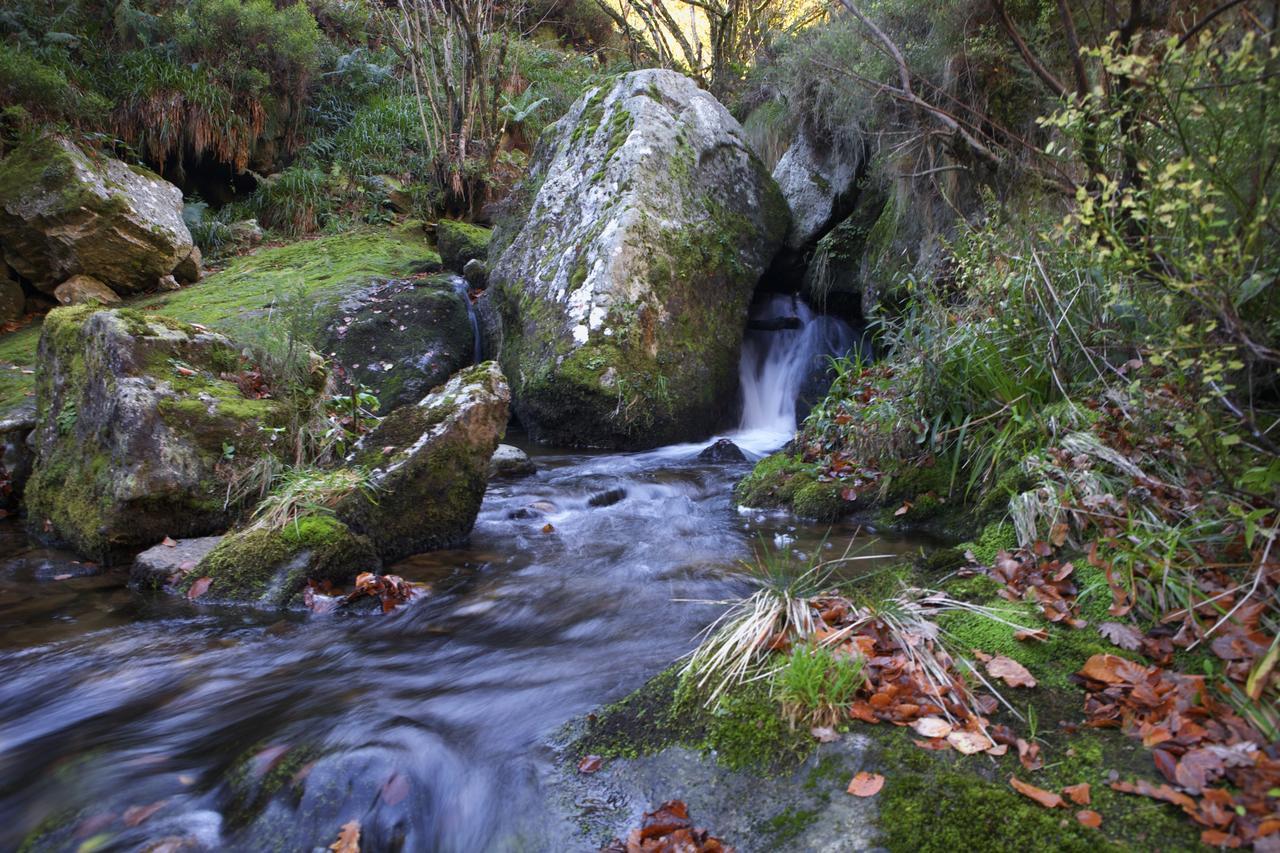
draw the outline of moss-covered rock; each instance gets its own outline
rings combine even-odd
[[[493,230],[469,223],[452,220],[440,220],[436,225],[436,243],[444,263],[448,269],[461,274],[469,261],[476,260],[485,261]]]
[[[382,563],[369,539],[352,531],[340,521],[326,514],[301,517],[279,529],[253,527],[228,534],[185,576],[181,586],[188,589],[198,578],[209,577],[211,581],[203,598],[254,603],[262,606],[279,607],[287,605],[303,590],[308,580],[329,581],[339,584],[347,583],[362,571],[379,571]]]
[[[349,380],[373,388],[383,413],[420,400],[431,389],[445,382],[454,373],[473,362],[476,343],[465,286],[456,276],[440,275],[423,280],[411,279],[376,283],[343,298],[333,310],[334,319],[328,323],[323,350],[340,364]]]
[[[489,462],[507,425],[510,394],[505,378],[492,361],[464,370],[416,404],[395,409],[376,428],[361,439],[348,461],[372,471],[373,496],[353,492],[338,505],[338,516],[357,531],[370,538],[384,562],[391,563],[415,553],[457,545],[470,534],[488,482]]]
[[[0,239],[6,263],[38,288],[50,293],[62,282],[75,275],[90,274],[119,294],[150,290],[190,255],[194,243],[182,216],[182,191],[149,171],[110,158],[91,157],[67,139],[45,137],[19,148],[0,162]]]
[[[516,205],[526,213],[499,228],[490,251],[490,280],[503,320],[502,364],[511,382],[515,410],[535,440],[575,446],[640,447],[699,437],[714,430],[736,386],[739,353],[751,291],[780,244],[790,218],[783,198],[727,110],[690,80],[671,71],[648,70],[629,73],[584,95],[562,119],[543,133]]]
[[[130,549],[150,545],[166,537],[195,537],[225,529],[237,507],[229,505],[227,483],[238,466],[274,449],[281,429],[296,417],[290,401],[248,398],[229,376],[241,368],[241,350],[225,337],[182,323],[128,310],[106,310],[87,305],[51,311],[44,324],[38,350],[34,471],[26,492],[29,532],[42,541],[66,542],[88,558],[107,561]]]

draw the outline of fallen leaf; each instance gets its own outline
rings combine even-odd
[[[872,797],[881,790],[885,782],[885,777],[880,774],[863,771],[856,774],[852,779],[847,788],[847,793],[860,797]]]
[[[911,502],[904,502],[904,504],[894,512],[895,517],[899,517],[904,515],[909,512],[912,506]]]
[[[550,523],[546,523],[541,529],[541,533],[548,534],[554,532],[555,530],[554,526]]]
[[[597,755],[588,755],[581,759],[577,767],[578,771],[583,774],[591,774],[600,770],[603,764],[603,759]]]
[[[55,575],[53,578],[54,581],[63,581],[68,580],[74,577],[74,575],[67,573]]]
[[[173,548],[177,546],[177,542],[171,538],[167,536],[162,540],[162,545],[166,547]]]
[[[361,827],[359,821],[352,820],[342,826],[338,838],[328,849],[337,853],[361,853],[359,844]]]
[[[947,750],[951,748],[950,743],[944,738],[940,737],[927,740],[921,740],[913,739],[913,743],[920,748],[927,750],[938,751]]]
[[[1108,684],[1121,684],[1125,679],[1117,673],[1117,667],[1123,659],[1109,654],[1095,654],[1089,658],[1078,673],[1083,676],[1092,680]]]
[[[1089,805],[1091,802],[1091,787],[1089,783],[1081,783],[1063,788],[1063,793],[1073,802],[1079,805]]]
[[[1020,761],[1027,771],[1035,771],[1043,768],[1043,762],[1040,756],[1040,747],[1038,743],[1033,742],[1029,742],[1019,737],[1016,741],[1016,745],[1018,749]]]
[[[1142,633],[1132,626],[1116,622],[1104,622],[1098,625],[1098,632],[1114,645],[1127,650],[1136,650],[1141,647],[1144,639]]]
[[[1076,818],[1079,823],[1087,828],[1096,829],[1100,827],[1102,822],[1102,818],[1100,814],[1091,810],[1081,810],[1076,813]]]
[[[398,804],[406,798],[410,790],[408,778],[398,772],[394,772],[390,778],[383,785],[381,791],[381,799],[387,804],[393,806]]]
[[[1015,790],[1033,800],[1045,808],[1055,808],[1065,806],[1064,800],[1059,795],[1022,781],[1015,776],[1011,776],[1009,780],[1010,784]]]
[[[993,746],[992,741],[980,732],[960,731],[953,731],[945,737],[947,742],[961,754],[970,755],[985,751]]]
[[[1201,838],[1202,843],[1214,847],[1220,847],[1237,848],[1241,846],[1241,840],[1235,836],[1220,830],[1212,829],[1202,831]]]
[[[1035,687],[1037,683],[1035,679],[1023,665],[1006,656],[998,656],[986,663],[986,670],[991,676],[1003,679],[1010,687]]]
[[[813,727],[810,732],[820,743],[828,743],[833,742],[839,739],[839,734],[831,727]]]
[[[1019,641],[1034,640],[1043,642],[1048,640],[1049,636],[1047,630],[1043,629],[1033,629],[1031,630],[1021,630],[1015,631],[1014,638]]]
[[[931,716],[919,718],[911,723],[912,728],[920,735],[927,738],[944,738],[952,731],[952,725],[942,718]]]
[[[205,594],[209,588],[212,582],[212,578],[208,576],[204,576],[195,580],[189,589],[187,595],[188,600],[194,600]]]

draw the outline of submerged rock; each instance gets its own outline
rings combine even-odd
[[[279,432],[297,417],[289,402],[247,398],[237,383],[221,376],[241,370],[241,350],[225,337],[183,323],[137,312],[87,305],[53,310],[45,320],[39,344],[36,377],[37,420],[34,434],[35,464],[26,494],[29,533],[42,542],[67,543],[92,560],[107,561],[129,549],[148,546],[163,539],[205,535],[226,529],[236,508],[228,502],[228,481],[240,467],[273,450]]]
[[[474,360],[475,333],[470,317],[465,286],[456,276],[443,275],[421,280],[398,280],[378,283],[346,296],[333,311],[334,319],[328,323],[323,349],[341,365],[350,381],[371,387],[379,398],[381,413],[419,401],[425,394]]]
[[[464,273],[467,265],[474,260],[483,262],[486,258],[492,233],[490,229],[468,223],[451,220],[441,220],[437,223],[435,232],[437,248],[446,267],[458,273]]]
[[[537,469],[534,463],[524,451],[511,445],[499,444],[490,460],[490,479],[515,479],[533,475]]]
[[[573,446],[643,447],[707,434],[722,415],[720,404],[736,388],[738,355],[752,289],[783,239],[788,223],[786,203],[729,112],[691,80],[672,71],[644,69],[591,90],[541,136],[523,191],[527,214],[503,225],[490,248],[490,282],[503,318],[502,365],[511,381],[515,410],[535,440]]]
[[[506,427],[510,393],[505,379],[495,363],[489,362],[463,370],[416,404],[395,409],[376,428],[362,438],[347,463],[371,469],[374,498],[353,492],[338,505],[338,517],[371,540],[382,560],[389,564],[412,554],[461,544],[471,531],[486,489],[491,458]]]
[[[746,457],[738,446],[728,439],[722,438],[705,448],[699,453],[697,458],[701,461],[721,463],[746,461]]]
[[[75,144],[63,138],[43,138],[13,152],[0,163],[0,239],[6,263],[37,288],[48,293],[71,276],[90,273],[120,295],[150,290],[190,255],[193,247],[192,237],[182,218],[182,191],[148,170],[106,157],[90,157]]]
[[[200,598],[246,602],[269,607],[287,606],[306,586],[308,580],[347,583],[362,571],[379,571],[381,563],[372,542],[331,516],[319,515],[300,518],[280,529],[252,527],[231,533],[219,541],[180,582],[179,587],[188,591],[205,577],[209,583]]]

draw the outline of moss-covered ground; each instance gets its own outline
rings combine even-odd
[[[333,297],[368,283],[370,279],[403,277],[418,272],[439,269],[441,262],[438,253],[421,237],[407,231],[364,230],[265,248],[233,259],[222,269],[207,275],[201,282],[177,291],[150,295],[126,302],[130,307],[191,323],[198,323],[233,334],[245,315],[268,308],[276,299],[301,291],[317,298]],[[0,336],[0,412],[21,404],[33,394],[33,373],[41,326],[37,323]]]

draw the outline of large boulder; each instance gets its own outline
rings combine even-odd
[[[226,529],[236,509],[227,486],[242,468],[286,441],[279,433],[300,415],[284,400],[247,398],[236,379],[246,367],[240,348],[224,337],[187,324],[129,310],[111,310],[85,305],[52,310],[44,322],[37,355],[34,471],[25,489],[29,530],[39,541],[70,545],[87,558],[105,562],[164,539],[205,535]]]
[[[492,234],[490,229],[468,223],[452,220],[440,220],[436,225],[435,233],[437,248],[446,267],[461,274],[467,264],[474,260],[485,261]]]
[[[736,389],[738,355],[752,290],[784,237],[789,219],[786,204],[769,174],[746,143],[740,126],[715,98],[678,73],[659,69],[631,72],[584,95],[566,115],[542,134],[518,202],[528,210],[500,226],[490,247],[490,288],[495,290],[503,322],[502,364],[511,383],[516,414],[535,440],[567,445],[640,448],[711,433]]]
[[[439,275],[423,280],[398,280],[378,282],[346,296],[336,306],[333,320],[328,324],[323,349],[343,368],[349,381],[371,387],[379,399],[381,413],[421,400],[426,393],[475,360],[476,338],[465,281],[455,276]]]
[[[857,201],[859,180],[864,168],[864,159],[862,150],[843,151],[839,145],[821,139],[802,126],[794,141],[775,166],[773,176],[787,202],[792,217],[786,240],[788,249],[801,250],[812,244],[843,216],[847,215]]]
[[[14,151],[0,163],[0,239],[6,263],[40,290],[50,293],[69,277],[86,273],[99,279],[120,295],[150,290],[191,254],[194,241],[182,217],[183,198],[180,189],[145,169],[105,157],[91,157],[67,139],[47,137]]]
[[[353,529],[369,538],[384,562],[388,564],[416,553],[458,545],[466,539],[478,513],[488,481],[489,463],[507,424],[510,392],[500,369],[491,361],[462,371],[416,404],[396,409],[360,441],[347,462],[371,471],[372,496],[355,491],[340,502],[336,515]]]

